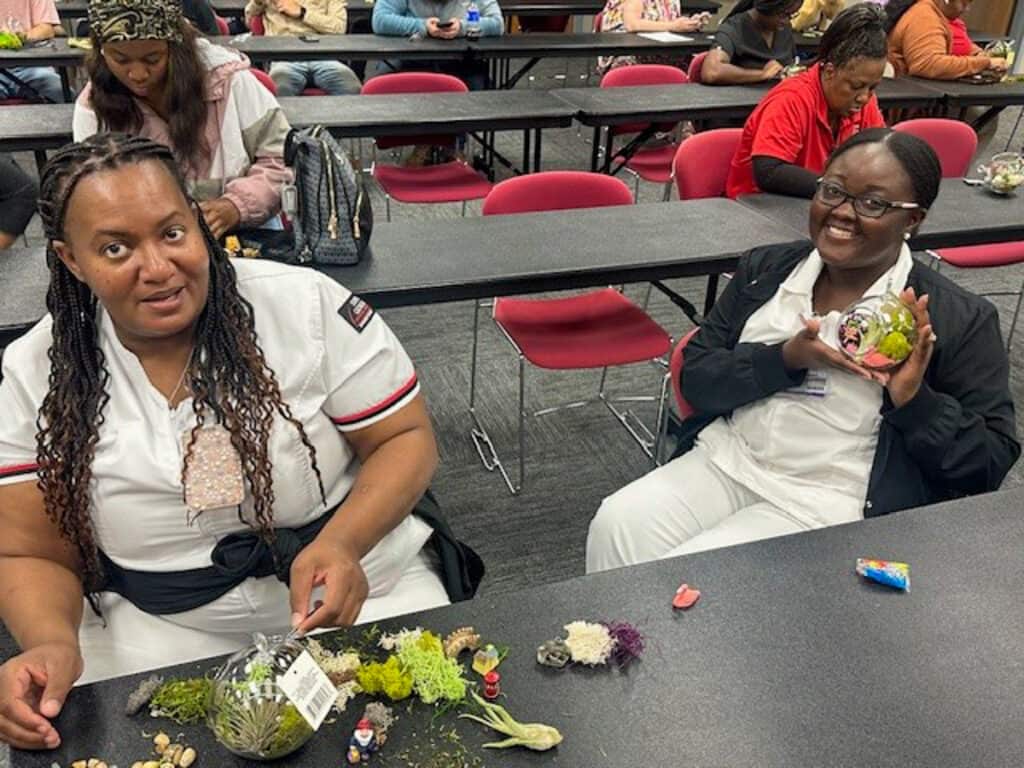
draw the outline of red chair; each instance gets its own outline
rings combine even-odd
[[[673,159],[672,172],[680,200],[690,200],[725,196],[726,183],[732,159],[739,144],[742,128],[723,128],[702,132],[694,135],[680,145]]]
[[[275,83],[268,73],[256,68],[250,68],[249,71],[272,95],[276,96],[277,92],[277,87]]]
[[[705,51],[696,55],[692,58],[689,66],[687,72],[688,77],[691,83],[699,84],[702,83],[702,69],[703,63],[709,53]]]
[[[453,160],[445,163],[420,167],[405,167],[377,163],[375,155],[372,173],[385,194],[387,222],[391,220],[390,202],[391,198],[404,203],[427,203],[462,202],[462,215],[466,215],[466,201],[485,198],[493,186],[489,180],[461,160]],[[361,93],[367,95],[442,92],[466,93],[469,89],[461,80],[451,75],[426,72],[403,72],[376,76],[363,85]],[[409,135],[403,136],[376,137],[374,150],[416,145],[427,145],[451,149],[455,147],[455,135]]]
[[[519,356],[519,475],[517,483],[510,478],[476,412],[476,371],[480,301],[475,306],[470,391],[470,412],[474,425],[472,436],[481,460],[488,471],[498,469],[511,492],[517,494],[523,485],[525,448],[524,370],[525,360],[540,368],[556,370],[603,369],[597,396],[626,428],[648,456],[652,456],[658,438],[630,412],[619,409],[605,391],[607,367],[657,360],[668,353],[672,342],[667,332],[617,289],[610,288],[566,297],[543,299],[497,298],[493,304],[493,319]],[[573,171],[550,171],[512,178],[496,185],[483,204],[484,216],[633,204],[629,188],[621,180],[602,174]],[[537,416],[590,403],[591,399],[537,411]],[[662,384],[657,429],[660,425],[666,383]],[[626,398],[631,401],[655,398]]]
[[[667,379],[674,396],[679,419],[684,421],[696,412],[683,396],[681,388],[681,380],[684,363],[684,350],[699,329],[695,328],[690,331],[676,344],[670,359]],[[654,455],[660,460],[661,449],[667,437],[668,423],[668,412],[666,408],[663,415],[659,433],[659,442]]]
[[[639,179],[654,183],[664,185],[664,200],[670,197],[673,159],[680,144],[678,140],[664,146],[638,149],[626,162],[625,168],[632,173],[636,179],[634,193],[639,194]],[[677,67],[657,64],[638,64],[618,67],[605,74],[600,83],[601,88],[632,86],[668,85],[674,84],[683,85],[689,82],[687,75]],[[650,123],[617,125],[609,128],[606,138],[606,153],[612,152],[615,136],[638,133],[650,128]],[[664,134],[678,129],[678,124],[656,124],[655,128]]]
[[[967,174],[977,147],[977,137],[973,127],[958,120],[931,118],[905,121],[894,126],[894,130],[909,133],[927,142],[935,151],[939,158],[944,178],[961,178]],[[995,268],[1024,262],[1024,240],[983,245],[946,248],[927,252],[933,257],[936,270],[943,261],[961,269]],[[994,296],[1017,296],[1017,301],[1007,338],[1006,348],[1009,352],[1024,294],[1024,282],[1018,292],[1001,291],[987,292],[981,295]]]
[[[226,36],[230,35],[230,29],[227,21],[223,18],[219,16],[215,16],[215,20],[218,31],[221,36]]]
[[[249,18],[249,28],[251,33],[255,36],[263,36],[265,32],[264,20],[262,15],[257,15]],[[308,87],[301,92],[300,96],[323,96],[328,94],[323,89],[312,87]]]

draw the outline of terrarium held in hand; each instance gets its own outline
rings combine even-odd
[[[862,366],[876,370],[885,370],[895,367],[909,356],[917,339],[916,323],[912,312],[894,293],[886,293],[880,302],[863,301],[853,305],[842,314],[838,328],[840,349],[849,357]]]
[[[303,646],[291,638],[268,638],[257,632],[253,645],[241,650],[226,661],[215,677],[207,722],[218,741],[235,755],[251,759],[268,760],[283,757],[302,747],[315,734],[312,728],[279,684],[281,678],[304,652]]]

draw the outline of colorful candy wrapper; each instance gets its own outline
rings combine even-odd
[[[856,573],[868,579],[904,591],[910,592],[909,564],[904,563],[887,561],[865,558],[858,558],[856,562]]]

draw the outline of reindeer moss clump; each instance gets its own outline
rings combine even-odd
[[[406,699],[411,695],[413,688],[413,676],[404,669],[397,656],[389,656],[384,663],[374,662],[360,666],[356,671],[356,680],[364,692],[371,696],[383,694],[394,701]]]
[[[166,717],[180,724],[193,724],[201,721],[206,717],[212,693],[212,681],[204,678],[169,680],[159,687],[150,700],[150,714],[156,717]]]

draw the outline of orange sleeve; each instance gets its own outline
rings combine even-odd
[[[794,92],[778,94],[765,105],[761,113],[759,125],[751,145],[751,158],[765,156],[796,164],[800,151],[806,142],[807,126],[814,115],[807,114],[807,107]]]
[[[912,8],[901,21],[907,24],[903,32],[903,53],[908,75],[939,80],[950,80],[972,75],[982,71],[988,66],[985,58],[956,56],[949,54],[949,31],[942,26],[941,21],[921,13],[913,13],[917,8]]]

